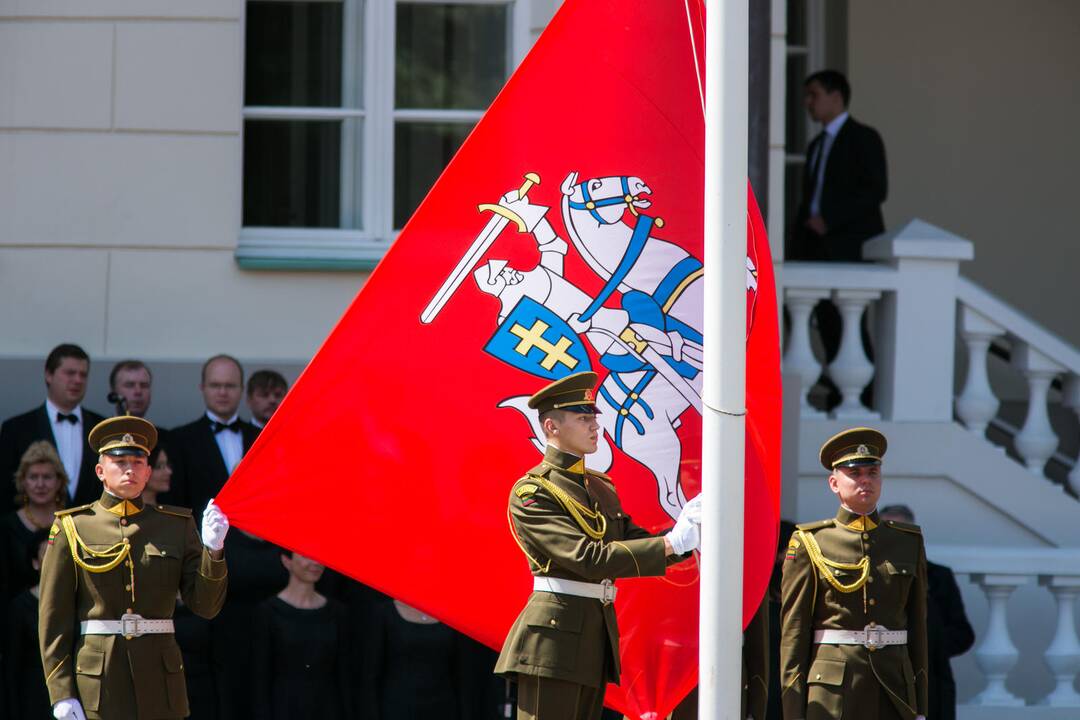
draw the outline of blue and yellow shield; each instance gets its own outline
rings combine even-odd
[[[556,380],[572,373],[590,370],[590,362],[583,342],[565,321],[548,308],[529,297],[523,297],[499,326],[484,348],[486,352],[518,369],[549,380]]]

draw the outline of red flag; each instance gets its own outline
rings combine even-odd
[[[700,74],[704,46],[700,4],[626,0],[570,0],[563,7],[457,154],[216,500],[235,526],[307,554],[498,648],[532,588],[528,565],[507,528],[506,504],[510,486],[541,457],[535,420],[524,399],[554,378],[590,368],[599,372],[604,441],[589,465],[612,474],[625,506],[639,524],[658,532],[668,528],[682,503],[700,490],[703,179],[704,132]],[[748,219],[748,395],[744,623],[754,612],[767,584],[775,552],[779,489],[779,370],[775,294],[764,226],[751,196]],[[697,564],[687,561],[660,578],[621,580],[617,609],[622,635],[622,685],[609,688],[608,702],[632,717],[667,714],[697,682]]]

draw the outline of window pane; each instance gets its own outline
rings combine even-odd
[[[807,144],[807,118],[805,100],[804,82],[807,75],[807,63],[805,55],[789,55],[787,59],[786,136],[786,152],[793,154],[800,154],[805,153]]]
[[[271,1],[256,1],[247,2],[245,88],[245,105],[340,107],[342,84],[342,40],[343,2]]]
[[[399,123],[395,129],[394,228],[401,228],[411,215],[471,130],[471,125],[453,124]]]
[[[785,195],[784,205],[785,211],[785,237],[790,238],[794,230],[795,220],[802,195],[802,177],[805,165],[800,161],[785,163],[785,179],[784,183]],[[790,243],[786,246],[790,249]]]
[[[396,55],[395,88],[396,108],[458,109],[485,109],[505,82],[508,72],[508,6],[502,5],[423,4],[398,3],[396,18]]]
[[[787,45],[801,46],[806,44],[807,40],[807,0],[787,0]]]
[[[243,188],[243,225],[250,226],[335,228],[341,227],[342,132],[353,132],[354,121],[295,121],[247,120],[244,127]]]

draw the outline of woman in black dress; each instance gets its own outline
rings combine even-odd
[[[347,614],[342,604],[317,592],[315,585],[323,575],[324,566],[299,554],[283,551],[279,560],[288,572],[288,584],[281,592],[260,604],[255,613],[252,637],[254,692],[252,707],[255,716],[263,720],[315,720],[356,717],[350,656],[352,651]]]
[[[0,600],[5,604],[18,593],[37,584],[37,575],[26,558],[35,551],[28,549],[35,531],[47,530],[53,525],[53,512],[63,507],[68,478],[62,463],[51,443],[39,440],[29,446],[22,457],[14,478],[18,509],[0,518],[0,551],[5,554],[3,565],[8,569],[3,596]]]
[[[6,630],[5,634],[6,642],[3,648],[5,693],[7,704],[7,717],[23,720],[47,720],[52,717],[52,709],[44,679],[38,640],[38,585],[36,579],[31,587],[21,592],[11,601],[5,619]],[[39,572],[49,536],[48,530],[40,529],[33,533],[25,546],[26,554],[22,560],[35,574]]]

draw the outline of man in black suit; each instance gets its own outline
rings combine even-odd
[[[243,370],[239,361],[229,355],[217,355],[206,361],[202,369],[200,386],[206,409],[205,414],[195,421],[173,430],[167,440],[167,451],[174,470],[168,502],[199,510],[220,491],[242,457],[252,445],[258,432],[254,426],[238,417],[237,413],[244,390]]]
[[[975,638],[973,630],[966,616],[961,595],[951,568],[927,561],[928,584],[927,627],[929,699],[927,720],[956,720],[956,687],[951,667],[951,658],[963,654],[973,646]],[[879,510],[881,519],[915,524],[914,513],[906,505],[890,505]]]
[[[862,245],[866,240],[884,232],[884,223],[881,208],[887,193],[887,178],[885,148],[878,131],[851,118],[847,109],[851,95],[850,85],[844,75],[834,70],[824,70],[809,76],[804,84],[807,110],[812,120],[821,124],[824,128],[809,145],[803,174],[802,195],[796,220],[794,238],[788,254],[790,260],[840,261],[855,262],[862,260]]]
[[[0,429],[0,482],[12,483],[22,455],[30,444],[39,440],[47,440],[56,448],[69,478],[67,491],[69,505],[94,502],[101,494],[101,484],[96,475],[97,454],[89,446],[87,438],[89,430],[102,421],[103,417],[81,406],[86,391],[90,360],[85,351],[77,345],[65,343],[54,348],[45,359],[44,378],[47,392],[45,403],[33,410],[5,420]],[[14,497],[13,487],[9,487],[8,497]]]

